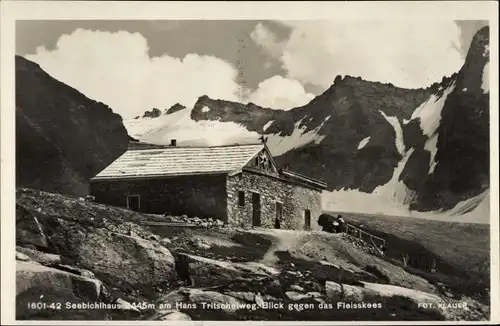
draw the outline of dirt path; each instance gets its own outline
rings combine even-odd
[[[246,232],[255,234],[264,235],[272,239],[272,244],[268,250],[264,255],[258,262],[270,266],[274,266],[279,259],[275,254],[278,251],[290,251],[295,249],[302,243],[303,239],[308,233],[307,231],[287,230],[265,229],[257,229],[253,230],[246,230]]]

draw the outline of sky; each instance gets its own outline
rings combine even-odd
[[[474,33],[488,22],[481,21],[295,21],[206,20],[188,21],[119,21],[94,21],[90,20],[70,21],[16,21],[16,53],[38,64],[53,77],[77,89],[90,98],[105,103],[127,120],[153,108],[167,109],[177,102],[191,108],[199,96],[206,95],[212,98],[253,103],[266,107],[285,110],[304,105],[330,87],[337,75],[360,77],[366,80],[389,83],[406,88],[426,87],[458,71],[461,67]]]

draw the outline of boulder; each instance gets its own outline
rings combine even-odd
[[[174,311],[172,312],[161,316],[157,319],[155,320],[162,321],[166,320],[181,321],[191,321],[192,319],[186,314],[179,311]]]
[[[53,254],[47,253],[42,252],[35,249],[27,248],[19,246],[16,246],[16,252],[24,254],[32,260],[42,264],[57,264],[61,263],[61,259],[60,255]]]
[[[159,241],[160,239],[160,237],[156,235],[152,234],[153,235],[150,235],[148,239],[152,241]]]
[[[331,281],[326,281],[325,284],[325,289],[327,297],[332,300],[341,300],[343,295],[343,289],[341,284]]]
[[[194,243],[197,248],[199,249],[206,250],[211,249],[211,245],[206,242],[198,238],[197,238]]]
[[[41,296],[48,293],[52,294],[56,293],[61,294],[60,298],[66,301],[72,301],[69,299],[82,299],[90,301],[98,301],[101,296],[102,284],[99,280],[85,277],[57,269],[49,267],[33,262],[16,261],[16,297],[23,297],[27,304],[28,301],[37,302]]]
[[[334,267],[335,268],[339,270],[342,268],[340,266],[325,260],[320,260],[319,262],[321,265]]]
[[[185,255],[189,261],[189,274],[193,277],[196,284],[205,282],[205,286],[211,284],[211,277],[216,277],[220,279],[234,280],[236,278],[248,273],[238,268],[236,268],[234,263],[223,261],[193,255],[189,255]]]
[[[114,302],[120,306],[120,310],[124,312],[128,315],[132,317],[137,317],[141,315],[141,314],[140,310],[135,307],[130,303],[127,301],[120,298],[119,298]]]
[[[177,312],[179,312],[176,305],[186,301],[188,298],[188,294],[184,293],[183,288],[180,288],[162,296],[156,301],[156,305],[157,309],[154,315],[149,318],[149,320],[168,320],[170,319],[165,319],[167,315]]]
[[[22,253],[16,251],[16,260],[25,261],[29,261],[31,260],[30,257]]]
[[[214,291],[206,291],[199,289],[189,289],[189,301],[197,304],[201,304],[202,302],[209,303],[222,304],[227,306],[223,306],[223,310],[230,312],[236,311],[242,303],[242,301],[235,298],[231,296]]]
[[[296,301],[308,298],[311,298],[306,294],[304,294],[293,291],[288,291],[284,294],[291,300]]]
[[[78,261],[82,267],[91,269],[95,272],[103,273],[114,277],[130,284],[156,284],[172,277],[175,273],[174,269],[175,261],[170,251],[158,243],[140,238],[117,233],[109,233],[101,228],[92,233],[88,234],[86,241],[81,243],[77,250]]]
[[[255,293],[249,292],[228,292],[227,294],[238,299],[243,300],[250,302],[254,302],[256,301],[256,297]]]
[[[362,282],[364,286],[363,288],[364,292],[370,291],[371,293],[375,293],[380,296],[387,297],[400,296],[405,297],[415,302],[421,302],[432,303],[436,306],[443,303],[445,301],[437,295],[421,291],[388,284],[382,284],[366,282]]]
[[[448,320],[464,320],[469,317],[465,317],[469,314],[469,309],[464,309],[464,300],[458,300],[458,301],[449,299],[445,300],[434,294],[421,291],[398,286],[386,284],[381,284],[365,282],[361,282],[364,284],[364,289],[371,291],[382,297],[390,297],[397,296],[404,297],[412,301],[416,304],[424,302],[430,304],[428,309],[436,311],[444,316]],[[455,307],[461,308],[459,310]]]
[[[355,302],[362,301],[366,299],[371,296],[372,297],[377,295],[377,293],[370,289],[359,286],[354,286],[346,284],[341,284],[330,281],[325,282],[325,287],[326,293],[328,298],[332,300],[338,300],[351,301]]]
[[[46,248],[48,245],[47,238],[38,219],[34,214],[38,214],[37,213],[29,211],[20,205],[16,205],[16,244],[30,244],[39,247]]]
[[[317,292],[300,293],[293,291],[288,291],[284,293],[290,300],[296,301],[306,299],[317,298],[322,297],[321,293]]]
[[[58,263],[54,263],[47,266],[61,270],[78,275],[89,278],[96,279],[95,274],[92,272],[88,270],[67,265]]]
[[[319,292],[309,292],[305,294],[310,298],[318,298],[322,297],[322,294]]]
[[[270,295],[266,295],[268,294],[264,295],[261,298],[261,300],[270,301],[278,301],[278,299],[277,298]],[[257,299],[256,300],[257,302]]]
[[[343,290],[343,300],[348,301],[358,302],[363,301],[364,297],[368,290],[361,287],[349,285],[347,284],[342,284]]]
[[[465,320],[468,312],[468,309],[456,309],[457,306],[460,307],[464,306],[463,300],[459,301],[448,299],[444,299],[434,294],[421,291],[393,285],[365,282],[361,282],[364,286],[355,286],[327,281],[325,287],[328,299],[337,301],[341,300],[353,302],[357,302],[366,301],[378,297],[403,297],[415,303],[415,307],[422,302],[429,304],[427,309],[432,310],[440,314],[448,320]]]
[[[173,242],[169,239],[167,238],[163,238],[159,241],[161,245],[166,246],[170,245]]]
[[[295,291],[302,292],[304,291],[304,288],[296,284],[293,285],[292,286],[291,284],[290,289]]]
[[[310,291],[318,292],[322,292],[323,290],[323,288],[319,283],[311,281],[308,281],[304,282],[304,285],[308,287],[306,288]]]
[[[264,299],[261,294],[262,293],[257,293],[254,298],[255,303],[256,303],[259,308],[264,308],[265,303]]]
[[[159,237],[148,230],[137,224],[132,222],[125,222],[117,224],[109,224],[105,227],[112,232],[124,234],[145,239],[150,239],[151,236],[153,239],[158,239]]]
[[[280,272],[274,268],[258,262],[249,262],[239,263],[235,262],[230,264],[235,268],[247,273],[252,274],[256,276],[275,276],[280,274]]]
[[[113,309],[90,308],[82,309],[74,306],[86,304],[103,304],[112,302],[106,296],[105,289],[100,281],[95,279],[91,279],[56,269],[34,262],[16,261],[16,319],[27,320],[109,320],[110,316],[118,312]],[[46,308],[42,309],[39,307],[28,306],[31,304],[46,304]],[[69,308],[67,304],[71,305]]]

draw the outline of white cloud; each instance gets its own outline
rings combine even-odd
[[[264,48],[271,56],[276,57],[280,57],[284,49],[285,42],[278,42],[277,38],[273,32],[269,30],[266,26],[261,23],[258,23],[250,35],[251,39],[257,44]]]
[[[270,108],[288,110],[297,107],[305,105],[314,98],[314,95],[305,91],[303,86],[298,81],[290,79],[284,78],[281,76],[276,75],[259,83],[258,87],[248,98],[249,101],[261,106]]]
[[[308,83],[326,88],[330,86],[337,75],[361,76],[365,79],[391,83],[404,87],[415,87],[426,86],[458,70],[462,63],[460,55],[451,44],[460,38],[460,30],[454,22],[379,22],[325,22],[311,21],[283,22],[293,29],[287,40],[281,40],[263,24],[259,23],[251,34],[251,38],[269,52],[272,57],[280,59],[287,76],[275,76],[261,82],[254,92],[237,84],[237,70],[229,63],[216,57],[192,53],[180,59],[165,55],[160,57],[149,58],[147,41],[140,33],[92,31],[80,29],[60,37],[54,50],[48,50],[43,47],[37,48],[37,53],[25,57],[36,62],[52,76],[77,89],[89,97],[105,103],[125,118],[132,118],[154,107],[165,109],[178,102],[190,108],[198,97],[205,94],[212,98],[236,101],[248,100],[265,107],[288,109],[306,104],[314,97],[305,91],[303,85]]]
[[[385,21],[381,22],[351,21],[282,21],[281,23],[292,28],[289,38],[283,42],[277,41],[277,37],[265,26],[261,24],[255,27],[253,41],[267,49],[272,56],[280,58],[289,78],[296,79],[304,84],[309,83],[326,88],[330,86],[337,75],[350,75],[373,81],[390,82],[397,86],[412,88],[425,87],[447,75],[457,72],[463,63],[462,57],[453,45],[460,42],[460,28],[452,21]],[[277,55],[277,49],[281,49],[281,53]]]
[[[130,118],[154,107],[165,109],[178,102],[188,107],[192,106],[198,97],[205,94],[210,97],[236,101],[238,97],[239,86],[236,82],[237,70],[228,63],[216,57],[193,54],[188,54],[182,59],[166,56],[149,58],[147,40],[139,33],[130,33],[122,31],[115,33],[79,29],[68,35],[61,36],[54,51],[50,51],[42,47],[38,48],[36,54],[25,57],[37,63],[53,77],[77,89],[89,97],[107,104],[125,118]]]

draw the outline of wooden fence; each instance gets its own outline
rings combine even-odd
[[[374,247],[379,248],[381,245],[385,247],[386,243],[385,239],[381,238],[352,225],[348,223],[345,223],[345,233],[363,240],[369,240],[369,244],[370,242]],[[377,244],[376,242],[378,242],[378,246]]]

